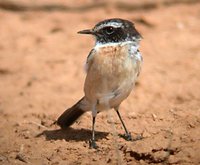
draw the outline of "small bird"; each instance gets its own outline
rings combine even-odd
[[[98,147],[95,141],[95,121],[97,114],[102,111],[108,110],[112,108],[116,111],[119,118],[125,131],[124,137],[128,140],[132,139],[131,135],[128,131],[123,121],[119,112],[119,107],[123,100],[127,98],[132,90],[138,77],[140,73],[142,61],[142,57],[139,51],[139,43],[142,38],[140,34],[136,29],[133,23],[127,20],[118,18],[104,20],[95,25],[93,29],[79,31],[78,34],[86,34],[93,35],[96,40],[94,48],[90,52],[87,58],[86,63],[86,70],[87,74],[84,86],[84,90],[85,96],[81,99],[74,105],[68,109],[58,118],[57,123],[61,128],[66,128],[70,126],[82,115],[87,111],[92,111],[92,137],[89,142],[91,148],[96,148]]]

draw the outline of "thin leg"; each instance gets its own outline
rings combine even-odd
[[[95,118],[97,117],[93,117],[92,126],[92,140],[91,138],[89,142],[90,148],[98,149],[97,148],[97,146],[95,140],[95,128],[94,130],[95,124]]]
[[[132,140],[131,134],[129,133],[124,123],[118,110],[118,107],[116,108],[115,109],[120,120],[122,124],[125,131],[125,133],[124,138],[128,141]]]

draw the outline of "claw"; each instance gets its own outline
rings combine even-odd
[[[89,142],[89,148],[97,149],[98,147],[95,141],[95,140],[90,139]]]
[[[119,136],[123,138],[128,141],[135,141],[143,139],[143,136],[142,135],[138,135],[134,138],[133,139],[130,133],[126,134],[120,134]]]
[[[139,135],[137,135],[133,140],[132,138],[133,141],[142,140],[144,138],[142,134]]]
[[[132,141],[132,137],[130,133],[126,134],[122,134],[124,135],[120,134],[120,138],[121,137],[128,141]]]

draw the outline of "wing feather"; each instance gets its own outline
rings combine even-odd
[[[86,64],[85,62],[85,66],[86,74],[90,68],[91,64],[92,64],[93,58],[96,52],[96,50],[94,49],[92,49],[87,57]]]

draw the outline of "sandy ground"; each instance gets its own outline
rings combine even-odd
[[[180,4],[161,6],[153,9],[127,10],[121,10],[111,7],[90,9],[82,12],[78,11],[27,11],[21,12],[6,10],[0,10],[0,128],[0,164],[4,165],[17,164],[21,165],[25,164],[42,165],[105,164],[174,164],[182,165],[187,164],[200,164],[200,45],[200,3],[190,4]],[[118,136],[123,130],[115,112],[111,110],[98,115],[96,125],[98,150],[88,149],[88,141],[91,136],[91,114],[87,113],[68,130],[60,130],[58,126],[51,125],[64,110],[72,105],[83,96],[83,87],[85,76],[83,68],[85,60],[94,43],[93,39],[88,36],[77,35],[77,31],[92,27],[101,19],[119,17],[133,21],[143,36],[140,49],[144,58],[143,68],[138,82],[134,91],[122,105],[120,109],[122,115],[132,136],[143,135],[143,140],[128,142]]]

